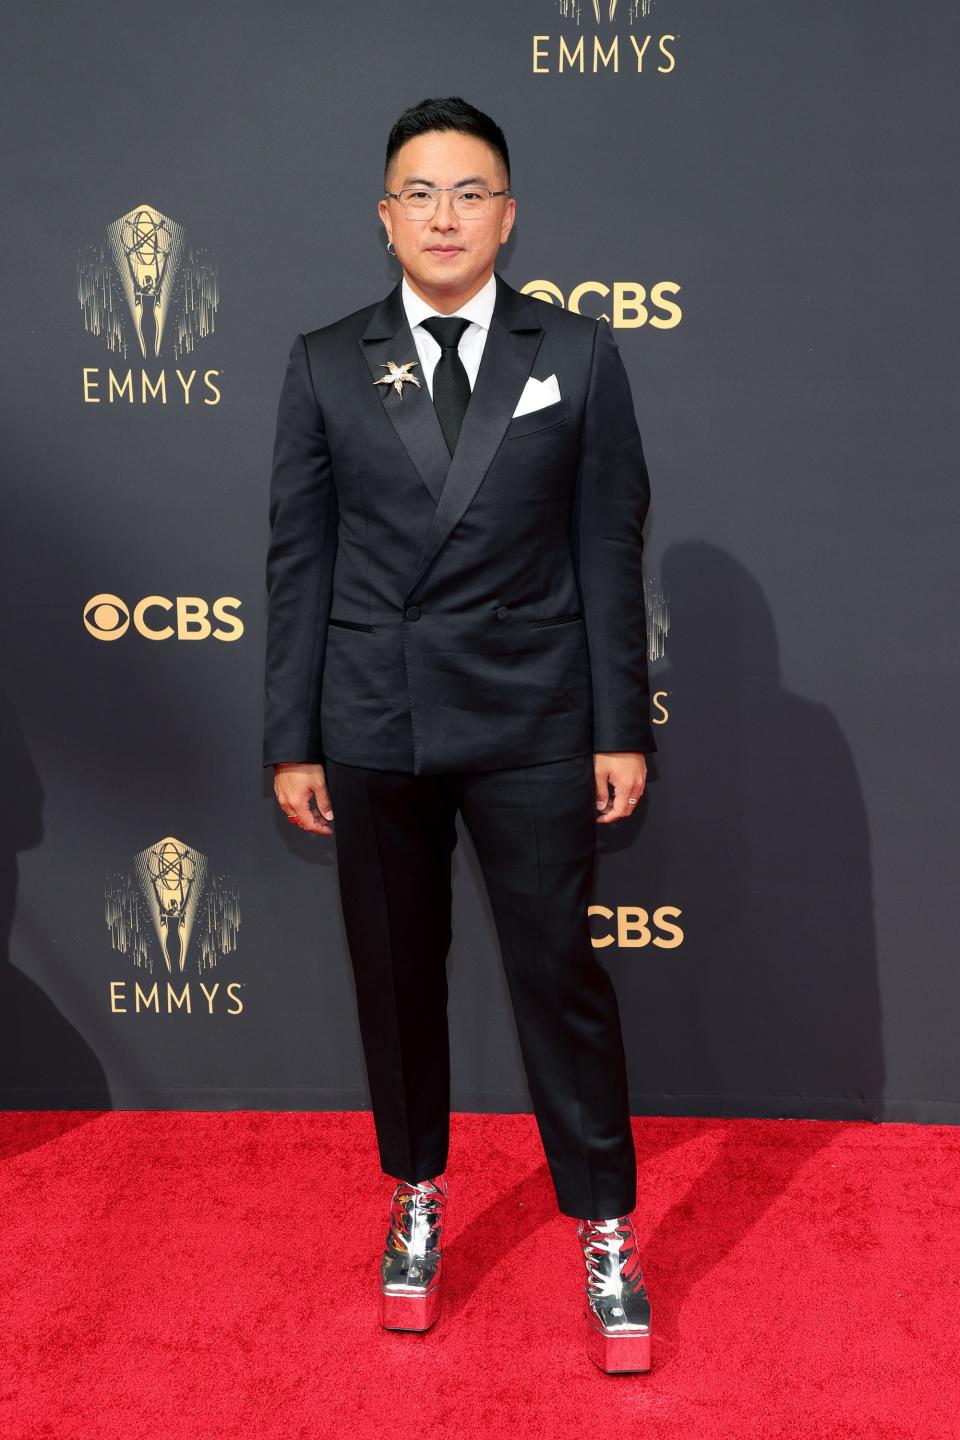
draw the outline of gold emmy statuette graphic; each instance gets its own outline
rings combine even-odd
[[[152,361],[168,350],[177,358],[194,349],[198,341],[213,333],[215,313],[219,302],[218,278],[212,260],[204,251],[190,249],[186,244],[183,226],[148,203],[140,203],[107,225],[104,243],[82,245],[78,263],[78,297],[87,331],[105,339],[109,349],[126,355],[132,346],[144,360]]]
[[[230,877],[211,874],[206,856],[176,837],[166,836],[135,855],[131,873],[112,877],[106,887],[105,919],[115,948],[128,956],[138,966],[152,971],[153,965],[148,935],[152,929],[168,974],[183,975],[185,970],[192,937],[197,930],[196,967],[199,975],[214,967],[221,956],[235,948],[240,919],[237,885]]]
[[[206,857],[172,837],[167,837],[137,857],[140,876],[168,972],[173,973],[175,967],[181,974],[185,966],[187,948],[206,872]]]
[[[141,205],[109,226],[108,230],[143,356],[159,357],[162,336],[170,308],[170,295],[179,265],[183,242],[183,228],[147,204]]]

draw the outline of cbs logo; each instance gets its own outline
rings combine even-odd
[[[588,907],[588,915],[598,915],[609,921],[615,920],[615,932],[591,939],[594,948],[603,948],[615,944],[620,948],[640,948],[651,944],[659,948],[676,948],[683,942],[684,932],[670,917],[679,918],[682,912],[679,908],[671,906],[660,906],[651,915],[641,907],[618,906],[615,911],[603,905],[595,904]]]
[[[88,633],[98,640],[111,641],[125,635],[132,621],[135,630],[146,639],[158,641],[174,638],[181,640],[203,640],[211,637],[223,641],[236,641],[243,633],[243,622],[233,612],[240,608],[241,601],[234,597],[218,597],[210,606],[200,597],[179,596],[172,600],[162,596],[153,595],[142,598],[131,611],[117,595],[105,593],[93,596],[84,607],[83,620]],[[220,624],[211,623],[210,615]]]
[[[522,292],[580,314],[580,303],[585,295],[596,294],[603,299],[612,296],[612,314],[603,313],[598,317],[606,320],[616,328],[638,328],[647,324],[654,328],[664,330],[675,328],[680,323],[682,312],[679,306],[667,296],[678,294],[681,288],[678,283],[666,281],[657,282],[648,292],[643,285],[633,282],[615,282],[611,287],[597,281],[585,281],[576,286],[565,300],[562,290],[551,281],[541,279],[529,282],[522,287]]]

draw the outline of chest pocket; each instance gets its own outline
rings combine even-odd
[[[568,397],[561,397],[560,400],[539,409],[514,418],[510,421],[504,433],[504,440],[535,434],[561,424],[570,417],[570,402]]]

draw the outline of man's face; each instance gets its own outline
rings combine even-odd
[[[500,245],[505,242],[512,228],[516,205],[512,197],[493,196],[487,214],[462,219],[453,209],[453,195],[442,194],[436,214],[430,219],[415,219],[405,216],[398,199],[381,199],[378,211],[408,279],[423,293],[455,298],[478,289],[491,270]],[[394,193],[411,186],[445,187],[471,182],[493,191],[507,188],[507,176],[498,154],[480,138],[451,131],[431,131],[407,141],[394,156],[386,187]]]

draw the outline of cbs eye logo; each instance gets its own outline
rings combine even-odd
[[[671,297],[679,293],[681,287],[677,282],[659,281],[648,289],[638,282],[615,282],[610,286],[598,281],[585,281],[575,286],[567,298],[558,285],[548,279],[536,279],[522,286],[523,293],[579,314],[581,302],[586,295],[598,295],[603,302],[610,296],[612,313],[603,312],[597,318],[607,320],[614,328],[631,329],[648,325],[654,329],[667,330],[675,328],[682,320],[682,309]]]
[[[242,602],[234,597],[219,597],[210,604],[200,597],[179,596],[174,599],[153,595],[141,599],[131,611],[121,598],[112,594],[104,593],[93,596],[84,606],[83,617],[84,626],[90,635],[101,641],[113,641],[126,634],[132,621],[135,630],[147,640],[160,641],[175,638],[179,640],[201,640],[212,638],[227,642],[238,640],[243,633],[243,623],[234,612],[240,608]]]

